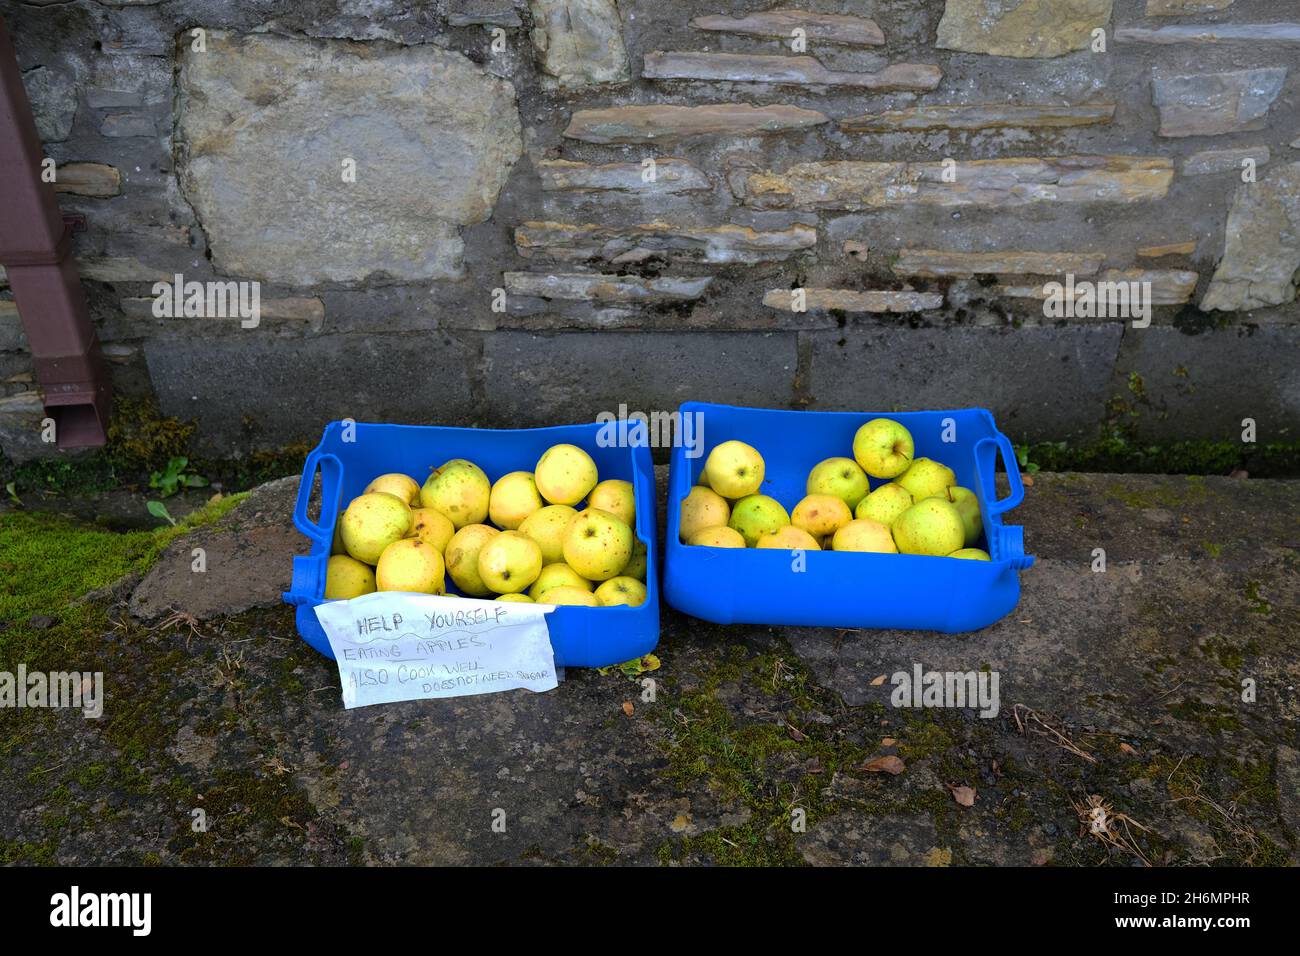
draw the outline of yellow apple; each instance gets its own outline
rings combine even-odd
[[[497,529],[481,524],[472,524],[458,530],[447,546],[445,557],[447,570],[456,585],[464,594],[475,597],[484,597],[492,592],[483,581],[478,571],[478,560],[481,549],[492,538],[501,533]]]
[[[580,588],[589,591],[593,590],[593,584],[566,564],[559,562],[544,565],[528,593],[535,600],[539,600],[546,591],[552,588],[562,586]]]
[[[743,442],[733,440],[722,443],[714,448],[706,460],[703,476],[707,484],[721,496],[731,499],[739,499],[757,493],[765,477],[765,464],[763,458],[755,448]]]
[[[486,542],[479,552],[478,561],[479,576],[486,586],[498,594],[522,592],[535,581],[542,568],[542,557],[540,547],[531,539],[517,531],[507,530],[499,533]]]
[[[536,603],[562,606],[567,605],[594,607],[600,606],[598,601],[592,592],[579,588],[567,586],[558,586],[547,590],[544,599],[538,599]]]
[[[485,473],[475,463],[462,459],[451,459],[432,472],[424,484],[420,494],[421,505],[439,510],[450,519],[457,530],[470,525],[483,522],[488,513],[491,485]]]
[[[857,462],[852,459],[844,457],[831,457],[820,462],[810,471],[806,484],[806,495],[833,495],[840,498],[851,511],[869,491],[869,482],[867,476]]]
[[[491,488],[489,500],[489,517],[493,524],[504,530],[516,530],[527,517],[544,507],[545,503],[538,491],[533,474],[525,471],[514,471],[500,478]]]
[[[978,548],[964,548],[947,555],[952,558],[984,561],[990,561],[991,559],[988,553]]]
[[[965,533],[961,517],[956,507],[944,498],[932,497],[920,500],[896,519],[892,527],[893,536],[899,551],[907,554],[941,556],[947,556],[963,547]]]
[[[698,530],[686,541],[687,545],[698,546],[732,548],[743,548],[747,546],[745,540],[739,532],[729,527],[717,527]]]
[[[912,495],[914,502],[919,502],[926,498],[943,495],[945,490],[956,484],[955,475],[947,466],[928,458],[922,457],[914,459],[909,467],[896,479],[896,483],[902,486]]]
[[[703,486],[694,486],[682,502],[680,512],[680,536],[683,542],[700,530],[726,525],[730,517],[730,506],[726,499],[710,488]]]
[[[622,572],[622,576],[632,577],[643,582],[646,580],[647,572],[648,549],[645,542],[638,538],[634,541],[632,555]]]
[[[434,594],[445,594],[445,567],[442,555],[431,545],[417,538],[404,538],[389,545],[380,556],[376,570],[376,586],[378,591],[401,591]]]
[[[889,527],[872,519],[863,518],[853,520],[836,532],[832,540],[832,550],[839,551],[869,552],[882,553],[897,553],[898,549],[892,536]]]
[[[755,546],[759,549],[811,550],[821,550],[818,540],[806,531],[793,525],[786,525],[773,531],[766,532],[760,535]]]
[[[383,492],[373,492],[361,495],[352,501],[340,520],[343,543],[349,555],[368,564],[376,564],[384,548],[407,535],[412,523],[412,511],[405,502],[393,495]]]
[[[888,526],[892,525],[893,521],[913,504],[912,495],[904,488],[893,481],[877,488],[860,501],[853,516],[860,519],[871,519]]]
[[[454,524],[442,512],[432,508],[412,508],[413,523],[410,535],[424,541],[437,549],[440,554],[445,552],[447,546],[455,532]]]
[[[643,583],[632,577],[621,575],[605,581],[595,590],[594,595],[601,606],[639,606],[645,602],[647,595],[647,589]]]
[[[365,488],[363,493],[384,492],[391,494],[407,503],[412,508],[418,506],[421,488],[419,483],[407,475],[399,473],[389,473],[380,476],[371,481]]]
[[[376,591],[375,572],[370,566],[346,554],[332,556],[328,559],[326,583],[323,597],[327,600],[348,599]]]
[[[842,498],[829,494],[809,494],[796,505],[791,514],[791,524],[817,538],[833,534],[850,521],[853,516],[848,506]]]
[[[854,458],[867,474],[877,478],[888,479],[894,478],[904,473],[913,459],[914,445],[912,437],[907,428],[900,423],[887,418],[876,418],[862,425],[856,432],[853,443]]]
[[[774,531],[790,523],[790,517],[783,506],[774,499],[766,495],[752,494],[736,502],[732,509],[729,526],[740,533],[749,547],[754,547],[762,533]]]
[[[522,593],[507,593],[496,596],[495,600],[500,602],[517,603],[534,603],[533,599],[527,595]]]
[[[534,473],[538,491],[546,501],[552,504],[575,505],[582,501],[598,483],[598,473],[596,463],[586,451],[572,444],[558,444],[546,450],[536,464]]]
[[[342,537],[342,524],[341,520],[343,512],[347,509],[342,509],[336,517],[331,545],[330,555],[334,555],[347,554],[346,549]]]
[[[524,519],[517,529],[536,542],[542,550],[544,562],[548,564],[563,561],[562,544],[564,530],[578,511],[567,505],[547,505],[534,512]]]
[[[565,531],[563,542],[564,561],[582,576],[593,581],[603,581],[619,575],[627,565],[632,555],[634,536],[630,527],[614,515],[597,509],[588,508],[573,519]]]
[[[636,518],[634,487],[631,482],[618,479],[608,479],[597,483],[588,496],[588,507],[605,511],[616,516],[630,527],[635,528]]]
[[[977,495],[970,489],[960,486],[946,488],[942,496],[955,506],[962,519],[964,531],[964,544],[968,549],[980,538],[983,530],[981,514]]]

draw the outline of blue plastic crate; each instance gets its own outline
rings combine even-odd
[[[1022,527],[1003,524],[1002,515],[1023,501],[1023,489],[1011,442],[997,430],[990,412],[980,409],[899,413],[818,412],[758,409],[689,402],[680,407],[681,416],[702,412],[703,454],[691,460],[682,446],[673,448],[670,468],[664,581],[665,599],[673,607],[707,621],[730,623],[921,629],[951,632],[973,631],[999,619],[1016,607],[1020,592],[1018,572],[1034,563],[1024,552]],[[876,416],[894,419],[910,429],[917,457],[931,457],[954,469],[958,484],[972,489],[979,498],[984,524],[983,540],[976,544],[989,552],[992,562],[915,555],[809,551],[804,570],[794,571],[790,552],[782,550],[730,549],[683,545],[679,535],[681,502],[699,479],[710,450],[729,439],[753,445],[764,457],[767,472],[760,492],[776,499],[789,510],[805,495],[807,475],[814,465],[828,457],[852,457],[852,442],[858,427]],[[999,451],[1007,468],[1012,493],[998,501],[994,481]],[[950,419],[957,439],[946,444],[940,435]],[[872,489],[887,482],[871,478]]]
[[[647,546],[647,598],[643,606],[595,608],[561,606],[546,616],[558,666],[609,666],[649,653],[657,645],[659,626],[653,467],[648,447],[601,447],[597,444],[598,424],[507,430],[357,423],[353,441],[343,441],[343,422],[327,424],[320,444],[307,456],[295,509],[294,524],[310,541],[310,555],[295,557],[291,590],[283,595],[286,602],[295,606],[298,632],[317,652],[334,657],[313,609],[323,601],[325,575],[336,518],[346,503],[359,494],[372,479],[384,473],[400,472],[422,481],[431,469],[452,458],[465,458],[478,464],[493,482],[511,470],[532,470],[543,452],[556,443],[571,443],[584,449],[594,458],[601,479],[621,479],[633,482],[636,504],[637,536]],[[313,482],[318,469],[322,479],[319,521],[307,517]],[[448,575],[448,593],[459,593]]]

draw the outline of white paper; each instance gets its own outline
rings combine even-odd
[[[398,701],[466,696],[522,688],[539,692],[554,689],[558,684],[553,651],[545,616],[554,606],[396,592],[376,592],[349,600],[325,602],[314,609],[335,654],[340,674],[345,709]]]

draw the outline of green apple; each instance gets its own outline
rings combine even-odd
[[[335,555],[346,554],[346,548],[343,542],[342,535],[342,515],[346,508],[338,514],[335,522],[330,554]]]
[[[855,511],[855,518],[875,520],[889,527],[895,519],[914,503],[912,496],[905,488],[895,482],[890,482],[877,488],[860,501]]]
[[[896,479],[896,483],[903,487],[912,495],[915,503],[927,498],[942,495],[946,489],[956,484],[955,473],[946,466],[929,458],[921,457],[915,459],[905,472]]]
[[[516,530],[527,517],[544,507],[545,503],[538,491],[533,473],[523,471],[514,471],[500,478],[491,488],[489,499],[489,517],[493,524],[503,530]]]
[[[478,575],[488,588],[498,594],[524,592],[537,578],[542,568],[542,556],[540,547],[531,539],[515,530],[505,530],[487,540],[478,553]]]
[[[605,581],[595,590],[594,595],[601,606],[639,606],[645,602],[647,595],[647,590],[643,583],[632,577],[621,575]]]
[[[433,594],[445,594],[445,567],[442,555],[431,545],[418,538],[405,538],[389,545],[380,556],[375,573],[377,591],[398,591]]]
[[[896,553],[898,549],[887,525],[869,518],[856,518],[836,532],[832,541],[832,550],[843,551],[885,553]]]
[[[632,555],[634,536],[630,527],[616,516],[598,509],[588,508],[574,518],[565,531],[562,548],[565,562],[582,576],[592,581],[604,581],[619,575],[627,565]]]
[[[955,506],[962,518],[965,535],[964,542],[965,546],[969,548],[980,538],[983,529],[980,509],[977,495],[970,489],[955,485],[946,489],[940,497],[943,497]]]
[[[732,548],[746,548],[746,543],[744,537],[731,527],[716,527],[697,530],[685,543],[689,545],[698,546]]]
[[[420,493],[420,502],[422,507],[437,509],[447,516],[457,530],[473,524],[482,523],[488,514],[491,485],[485,473],[475,463],[462,459],[451,459],[433,471],[425,482]]]
[[[727,525],[730,515],[730,506],[727,500],[707,486],[694,486],[682,502],[680,513],[680,537],[684,542],[699,530]]]
[[[412,523],[411,510],[405,501],[385,492],[373,492],[360,495],[350,503],[340,520],[342,540],[348,555],[373,566],[387,546],[407,535]]]
[[[844,457],[833,457],[818,463],[809,474],[806,486],[806,494],[828,494],[841,498],[851,511],[869,491],[868,477],[854,460]]]
[[[990,561],[991,559],[988,553],[978,548],[964,548],[947,555],[952,558],[986,561]]]
[[[729,526],[740,533],[749,547],[754,547],[762,533],[774,531],[790,523],[790,517],[785,508],[777,501],[769,496],[758,494],[752,494],[737,501],[732,509]]]
[[[546,450],[536,464],[534,473],[538,490],[546,501],[552,504],[575,505],[582,501],[598,483],[598,473],[596,463],[586,451],[572,444],[558,444]]]
[[[380,476],[371,481],[365,488],[363,493],[384,492],[391,494],[406,502],[411,508],[418,507],[421,488],[420,484],[407,475],[399,473],[389,473]]]
[[[600,482],[592,489],[588,497],[587,506],[613,514],[629,526],[635,529],[636,517],[634,487],[631,482],[618,479],[609,479]]]
[[[914,455],[914,444],[911,434],[905,426],[891,419],[877,418],[866,423],[857,430],[853,443],[854,458],[867,474],[875,478],[891,479],[903,474],[909,467]]]
[[[827,535],[832,535],[851,520],[853,516],[846,502],[836,495],[826,494],[811,494],[800,500],[791,513],[791,521],[792,525],[819,539]]]
[[[920,555],[947,556],[962,547],[965,534],[961,516],[956,507],[944,498],[934,497],[920,500],[896,519],[891,530],[899,551],[906,554]]]
[[[648,549],[646,543],[638,537],[634,542],[632,555],[622,572],[622,576],[632,577],[643,582],[647,579]]]
[[[534,603],[533,599],[528,595],[521,593],[505,593],[497,596],[494,600],[499,602],[518,603]]]
[[[760,549],[807,550],[822,550],[816,538],[806,531],[793,525],[786,525],[773,531],[766,532],[760,535],[754,547]]]
[[[418,538],[435,547],[442,555],[456,530],[450,519],[434,508],[412,508],[413,523],[409,536]]]
[[[563,533],[568,524],[578,513],[575,509],[566,505],[548,505],[529,515],[519,526],[517,530],[536,541],[542,550],[544,562],[548,564],[563,561],[562,550]]]
[[[529,595],[535,600],[539,600],[544,593],[552,588],[561,586],[581,588],[589,591],[593,590],[592,582],[583,577],[565,563],[558,562],[547,564],[543,567],[529,591]]]
[[[540,599],[535,603],[563,606],[576,606],[599,607],[599,602],[592,592],[579,588],[561,585],[550,589],[546,593],[544,599]]]
[[[367,564],[345,554],[332,555],[327,561],[327,573],[324,597],[327,600],[349,599],[376,591],[375,575],[374,570]]]
[[[478,560],[481,549],[492,538],[501,533],[495,528],[482,524],[472,524],[459,529],[448,544],[445,555],[447,571],[456,585],[464,594],[474,597],[484,597],[492,592],[479,575]]]
[[[757,493],[765,477],[765,463],[758,451],[747,443],[731,440],[720,444],[713,449],[706,460],[703,475],[704,480],[717,494],[729,499],[738,499]]]

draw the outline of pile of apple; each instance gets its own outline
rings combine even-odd
[[[590,606],[641,605],[646,598],[647,551],[635,534],[635,501],[632,483],[620,479],[600,480],[595,462],[583,449],[569,443],[549,447],[532,471],[513,471],[492,484],[483,470],[471,461],[453,458],[432,471],[423,485],[403,473],[379,475],[351,502],[337,521],[324,594],[326,599],[348,599],[378,590],[444,594],[447,574],[464,595],[507,601]]]
[[[823,550],[914,554],[990,561],[988,553],[972,546],[981,535],[982,521],[977,497],[972,490],[957,485],[953,470],[927,457],[914,458],[913,436],[901,423],[883,417],[863,423],[854,436],[852,457],[831,457],[817,464],[807,477],[806,496],[789,512],[774,498],[758,493],[765,476],[765,461],[756,448],[734,439],[717,445],[706,460],[699,485],[693,487],[681,504],[680,535],[684,544],[710,547]],[[871,491],[868,476],[891,481]]]

